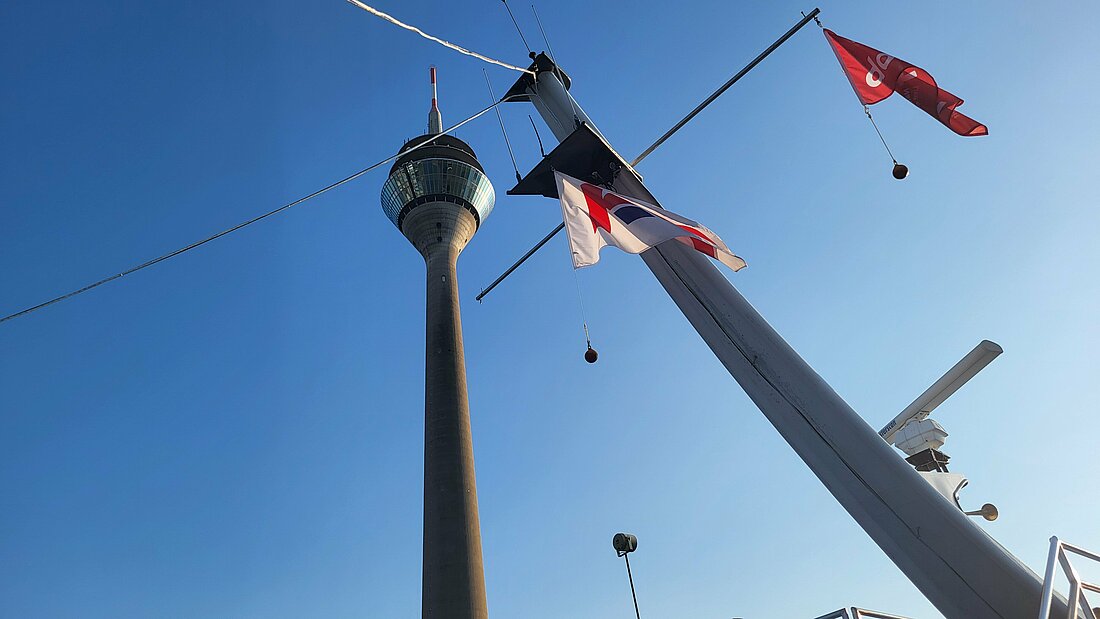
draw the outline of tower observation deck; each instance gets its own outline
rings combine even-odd
[[[432,68],[433,95],[428,133],[408,141],[399,152],[404,152],[427,142],[431,143],[397,158],[381,191],[382,210],[426,260],[425,459],[422,613],[423,619],[487,619],[487,612],[470,419],[456,270],[458,256],[493,209],[496,194],[472,148],[458,138],[442,135],[442,121],[435,98],[435,72]]]

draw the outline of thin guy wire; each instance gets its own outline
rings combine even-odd
[[[542,141],[536,126],[531,115],[529,113],[528,117],[537,139],[540,149],[540,153],[544,158],[546,155]]]
[[[587,347],[591,349],[591,342],[587,323],[586,314],[583,303],[583,297],[576,266],[572,261],[572,254],[570,254],[570,265],[572,268],[577,294],[578,304],[582,319],[582,326],[585,334]],[[564,221],[562,225],[551,234],[556,234],[559,229],[564,228]],[[571,243],[566,246],[571,250]]]
[[[537,13],[535,6],[532,3],[531,8],[533,13],[535,17],[541,34],[547,46],[547,48],[551,55],[552,59],[556,62],[556,54],[552,48],[544,29],[540,19]]]
[[[869,106],[861,101],[862,106],[866,115],[872,124],[892,161],[896,165],[898,163],[877,125],[869,109]],[[816,14],[814,14],[813,18],[816,24],[824,31],[824,28],[822,23]],[[859,98],[858,92],[856,97]],[[803,13],[804,17],[807,14]]]
[[[548,110],[558,124],[563,127],[567,126],[561,121],[552,107],[545,108]],[[531,87],[536,97],[539,97],[539,85],[537,77],[532,82]],[[552,126],[550,130],[553,130]]]
[[[541,20],[534,5],[532,3],[531,8],[534,15],[540,31],[552,59],[556,65],[557,61],[557,57],[542,25]],[[567,98],[569,99],[571,108],[573,113],[573,125],[575,129],[580,124],[579,117],[574,100],[567,92]],[[563,89],[565,86],[563,79]]]
[[[513,164],[517,182],[523,179],[518,168],[502,118],[498,106],[495,111],[506,145],[510,157]],[[483,73],[489,92],[492,102],[496,101],[495,95],[486,71],[483,68]]]
[[[586,317],[586,313],[584,308],[581,287],[579,283],[579,278],[577,274],[577,270],[574,266],[573,270],[574,278],[576,286],[578,302],[582,319],[582,324],[586,339],[586,343],[588,347],[591,347],[591,342]]]
[[[896,166],[898,160],[893,156],[891,151],[882,134],[872,116],[867,105],[863,105],[865,113],[869,119],[876,131],[893,162]]]
[[[205,244],[312,199],[353,180],[385,164],[431,143],[431,139],[369,166],[303,197],[210,236],[121,272],[102,279],[83,287],[47,301],[6,316],[0,319],[0,323],[14,319],[78,295],[112,281],[154,265],[201,246]],[[507,98],[493,104],[442,132],[446,134],[479,117],[504,102]]]
[[[524,35],[507,3],[507,0],[502,0],[502,4],[503,3],[509,15],[515,26],[515,27],[529,54],[533,52],[526,40]]]
[[[414,32],[427,39],[459,52],[499,66],[534,75],[532,71],[491,58],[429,34],[416,27],[403,22],[358,0],[346,0],[350,3],[370,13],[404,29]]]

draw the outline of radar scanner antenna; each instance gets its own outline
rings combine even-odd
[[[442,133],[443,129],[442,119],[437,100],[437,85],[436,66],[430,66],[430,76],[432,92],[431,107],[428,117],[428,134],[435,135]]]
[[[933,488],[968,516],[980,516],[989,521],[996,520],[999,514],[997,508],[991,504],[986,504],[979,510],[966,511],[962,506],[958,494],[969,483],[965,476],[948,470],[949,456],[941,450],[948,435],[944,427],[928,415],[1003,352],[1002,348],[994,342],[983,340],[881,430],[879,434],[887,443],[896,447],[906,454],[905,460],[916,469]]]
[[[911,420],[922,420],[1004,351],[999,345],[989,340],[983,340],[970,352],[899,414],[879,431],[879,435],[889,444],[894,444],[895,434]]]

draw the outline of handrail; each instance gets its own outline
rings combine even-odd
[[[873,619],[910,619],[906,617],[870,610],[852,607],[853,619],[860,619],[864,618]]]
[[[848,608],[842,608],[814,619],[910,619],[903,616],[897,615],[855,607],[850,608],[851,614]]]
[[[1100,615],[1089,607],[1084,591],[1100,592],[1100,584],[1083,581],[1077,571],[1070,562],[1068,552],[1100,563],[1100,555],[1088,551],[1061,541],[1056,535],[1050,538],[1050,547],[1044,579],[1039,619],[1050,619],[1050,612],[1053,601],[1055,572],[1059,563],[1070,584],[1070,592],[1067,605],[1068,609],[1067,619],[1078,619],[1078,608],[1083,611],[1083,616],[1089,619],[1100,619]]]

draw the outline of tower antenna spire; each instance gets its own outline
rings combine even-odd
[[[428,117],[428,134],[435,135],[442,133],[443,127],[441,113],[438,106],[437,95],[437,87],[436,66],[430,66],[430,76],[432,92],[431,107]]]

